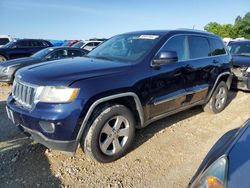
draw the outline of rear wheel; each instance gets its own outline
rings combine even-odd
[[[8,61],[7,60],[7,58],[2,55],[0,55],[0,62]]]
[[[221,81],[216,88],[208,103],[207,104],[203,106],[204,111],[215,114],[221,112],[226,106],[228,95],[228,88],[225,82],[223,81]]]
[[[130,110],[126,107],[122,105],[118,105],[107,106],[103,108],[99,114],[97,114],[95,119],[91,125],[84,140],[82,140],[82,146],[85,153],[93,159],[99,162],[105,163],[113,161],[125,155],[128,151],[130,147],[134,137],[135,131],[134,124],[135,126],[135,121],[133,116]]]

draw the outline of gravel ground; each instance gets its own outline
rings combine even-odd
[[[137,131],[134,145],[132,151],[120,160],[109,164],[99,164],[89,160],[79,148],[75,157],[69,157],[57,151],[51,151],[40,145],[33,142],[22,134],[17,129],[7,118],[5,111],[5,101],[10,90],[10,86],[2,85],[0,89],[0,187],[6,188],[17,187],[118,187],[186,187],[205,156],[216,141],[227,132],[242,125],[250,116],[250,93],[231,91],[227,108],[222,113],[215,115],[211,115],[203,112],[200,106],[177,114],[156,122],[141,130]]]

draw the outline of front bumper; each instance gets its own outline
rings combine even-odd
[[[49,104],[41,103],[36,105],[36,108],[31,111],[25,109],[18,105],[11,95],[10,95],[8,99],[6,108],[8,116],[14,124],[18,126],[26,132],[30,134],[33,140],[47,147],[52,149],[59,150],[67,152],[73,152],[77,149],[78,143],[76,139],[77,134],[79,129],[81,109],[81,100],[76,100],[71,103],[65,104]],[[49,133],[43,130],[39,123],[42,121],[50,122],[55,124],[55,130],[53,133]]]
[[[235,76],[234,76],[232,84],[232,88],[237,89],[248,91],[250,91],[250,75],[246,75],[248,76],[241,76],[243,77]]]

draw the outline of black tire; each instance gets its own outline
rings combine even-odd
[[[223,81],[221,81],[217,86],[210,99],[207,104],[204,105],[203,108],[204,111],[210,113],[215,114],[221,112],[226,107],[228,95],[228,88],[225,82]],[[221,91],[225,92],[222,95]]]
[[[135,121],[133,115],[129,109],[122,105],[117,104],[105,106],[95,114],[94,118],[92,118],[92,122],[86,134],[85,138],[83,137],[81,142],[81,146],[84,151],[88,156],[94,160],[102,163],[106,163],[114,161],[120,158],[126,154],[129,150],[133,141],[135,132]],[[114,126],[117,125],[116,127],[120,127],[119,130],[115,130]],[[126,136],[122,136],[119,134],[125,134],[126,132]],[[120,126],[119,125],[120,122],[122,122]]]

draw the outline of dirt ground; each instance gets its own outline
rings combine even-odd
[[[218,139],[227,132],[242,125],[250,116],[250,93],[231,91],[227,108],[222,113],[215,115],[211,115],[203,112],[200,106],[177,114],[156,122],[141,130],[137,131],[134,145],[132,151],[120,160],[109,164],[99,164],[89,160],[79,148],[75,157],[69,157],[57,151],[50,151],[44,147],[31,141],[22,134],[17,129],[7,118],[5,110],[6,99],[11,87],[1,85],[0,90],[0,188],[20,187],[122,187],[186,187],[205,156]]]

